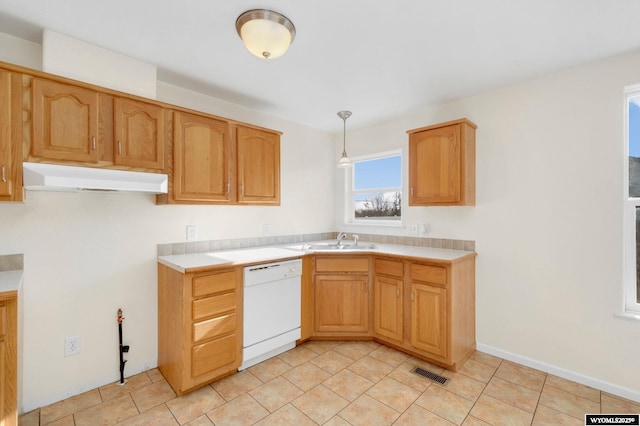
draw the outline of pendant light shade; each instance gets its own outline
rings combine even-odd
[[[352,115],[352,111],[340,111],[336,114],[343,120],[343,151],[340,159],[336,167],[342,168],[346,168],[351,167],[352,163],[350,159],[348,158],[346,150],[346,119]]]
[[[253,54],[264,59],[274,59],[283,55],[288,49],[295,37],[296,31],[292,22],[284,16],[276,12],[263,9],[253,9],[245,12],[239,16],[236,22],[236,29],[246,48]]]

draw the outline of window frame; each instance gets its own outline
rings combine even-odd
[[[402,149],[382,152],[355,157],[351,158],[352,164],[347,175],[345,190],[345,224],[350,225],[360,225],[402,227],[402,222],[403,212],[406,208],[405,196],[403,188],[404,179],[403,170],[404,166]],[[391,157],[400,157],[400,187],[379,188],[364,190],[354,190],[356,163],[361,162],[387,158]],[[369,193],[390,192],[392,191],[401,193],[401,215],[399,219],[395,220],[391,220],[359,219],[355,217],[355,200],[354,198],[356,194]]]
[[[640,197],[631,197],[629,191],[630,178],[629,171],[629,117],[630,113],[629,106],[631,99],[636,98],[640,99],[640,85],[625,87],[624,106],[624,144],[623,159],[624,163],[623,218],[623,294],[624,298],[623,303],[623,312],[636,317],[640,317],[640,303],[638,303],[637,279],[636,223],[636,209],[640,207]]]

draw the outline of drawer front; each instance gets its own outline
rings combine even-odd
[[[191,371],[193,378],[233,363],[236,362],[237,345],[238,343],[236,333],[228,336],[199,345],[194,346],[192,349]]]
[[[193,301],[193,320],[197,320],[212,316],[218,315],[235,310],[236,308],[236,293],[234,292],[204,298]]]
[[[426,265],[416,264],[411,264],[411,279],[416,281],[420,281],[443,285],[446,285],[446,268],[442,267]]]
[[[368,272],[369,268],[369,261],[367,257],[358,257],[358,258],[339,256],[334,257],[317,257],[315,261],[315,272]]]
[[[402,261],[391,260],[383,259],[377,259],[376,257],[374,264],[374,271],[379,274],[383,274],[392,276],[402,278],[404,274],[404,266]]]
[[[196,323],[193,326],[193,342],[197,343],[201,341],[224,335],[235,331],[237,322],[237,315],[234,313]]]
[[[235,290],[237,283],[235,271],[230,271],[226,272],[194,277],[192,281],[193,283],[193,296],[197,297],[220,292]]]

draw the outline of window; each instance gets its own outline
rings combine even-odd
[[[640,86],[635,86],[626,90],[625,105],[626,103],[625,114],[625,167],[624,228],[624,256],[625,310],[640,315]]]
[[[395,151],[353,160],[350,195],[347,205],[347,215],[348,221],[353,223],[386,224],[391,225],[400,223],[401,219],[402,195],[401,153]]]

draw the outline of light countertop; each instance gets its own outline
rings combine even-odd
[[[454,262],[469,256],[476,256],[475,252],[459,250],[390,244],[373,244],[376,248],[360,250],[311,250],[306,247],[314,244],[335,243],[335,240],[327,241],[311,242],[268,247],[258,247],[226,251],[159,256],[158,262],[178,271],[184,273],[220,266],[230,266],[270,262],[286,259],[298,258],[311,253],[320,253],[337,255],[378,254],[450,262]],[[373,243],[359,242],[360,246],[368,246]]]
[[[17,292],[22,282],[23,278],[23,270],[13,270],[9,271],[4,271],[0,272],[0,293]]]

